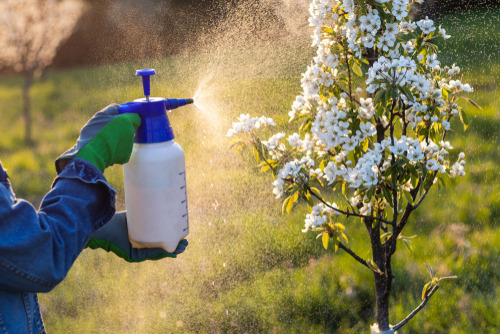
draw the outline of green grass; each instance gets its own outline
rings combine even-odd
[[[324,250],[313,234],[301,232],[306,208],[301,204],[289,215],[281,216],[281,201],[273,199],[270,175],[259,174],[249,150],[237,155],[227,148],[230,140],[224,134],[239,113],[273,116],[282,130],[290,134],[296,125],[287,123],[287,112],[300,88],[299,78],[310,53],[280,48],[266,49],[240,55],[220,53],[174,57],[160,60],[49,72],[45,78],[36,82],[31,92],[33,109],[35,146],[26,147],[22,144],[21,99],[21,79],[12,77],[0,79],[0,159],[9,171],[17,196],[39,204],[55,176],[53,159],[73,145],[81,127],[92,114],[111,102],[124,102],[141,96],[141,84],[133,74],[135,68],[154,67],[158,74],[153,80],[153,96],[190,97],[201,87],[198,101],[205,109],[200,112],[186,106],[169,114],[177,140],[186,152],[189,211],[192,225],[187,252],[178,258],[147,263],[129,264],[103,251],[84,250],[65,280],[51,292],[40,296],[44,320],[50,333],[367,333],[369,324],[374,323],[373,275],[341,251]],[[419,304],[423,286],[429,279],[422,262],[430,262],[438,275],[458,275],[458,280],[445,282],[423,311],[405,326],[400,333],[497,333],[499,322],[500,270],[497,265],[500,243],[500,183],[498,90],[495,77],[500,65],[494,58],[482,58],[475,45],[482,47],[482,30],[469,28],[480,40],[480,45],[471,37],[444,50],[446,57],[457,53],[455,61],[464,68],[465,80],[476,84],[476,91],[469,96],[483,107],[481,111],[465,104],[472,123],[465,134],[457,123],[450,140],[455,148],[452,154],[466,152],[466,177],[449,181],[444,193],[431,192],[408,226],[405,235],[418,235],[414,240],[415,255],[411,255],[402,247],[394,262],[395,280],[391,308],[391,323],[397,323]],[[351,246],[361,257],[370,257],[366,232],[359,220],[341,221],[346,225]],[[484,19],[481,13],[474,16],[444,18],[442,24],[459,41],[466,22],[478,26]],[[106,177],[118,191],[118,209],[125,209],[121,166],[113,166],[105,172]],[[499,34],[498,11],[487,15],[488,34]]]

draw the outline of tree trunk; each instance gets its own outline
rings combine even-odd
[[[30,89],[33,83],[33,79],[34,75],[33,71],[25,71],[24,74],[25,81],[24,82],[22,91],[23,105],[23,116],[25,131],[25,135],[24,139],[26,144],[30,144],[34,141],[32,140],[31,125],[31,115],[30,94],[29,96]]]
[[[373,226],[373,220],[366,219],[365,224],[368,230],[371,242],[373,260],[383,274],[381,274],[374,272],[374,276],[376,297],[376,319],[380,331],[385,331],[389,330],[389,299],[383,297],[387,288],[387,277],[385,273],[386,270],[385,265],[385,253],[384,251],[385,247],[381,244],[380,237],[380,222]]]
[[[374,273],[375,279],[376,301],[376,305],[377,309],[376,314],[376,318],[380,331],[385,331],[389,330],[389,303],[388,299],[383,298],[386,288],[387,284],[385,275],[381,275],[377,273]]]

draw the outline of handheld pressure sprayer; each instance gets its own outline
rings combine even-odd
[[[127,210],[127,223],[130,243],[136,248],[162,248],[169,252],[175,251],[179,241],[188,235],[189,229],[184,151],[174,140],[174,134],[167,115],[167,110],[171,110],[194,102],[193,99],[167,99],[159,97],[150,97],[150,76],[156,74],[155,69],[144,69],[135,71],[137,76],[142,76],[142,80],[145,97],[119,105],[119,114],[130,113],[137,113],[141,118],[141,124],[135,134],[133,149],[129,162],[123,165],[126,204]]]

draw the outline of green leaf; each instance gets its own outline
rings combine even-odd
[[[319,183],[321,187],[324,187],[324,185],[322,181],[318,178],[314,179]]]
[[[381,100],[383,95],[385,94],[386,90],[381,90],[377,93],[374,105],[377,105]]]
[[[244,144],[240,144],[236,146],[233,150],[236,154],[238,152],[243,148]]]
[[[410,173],[416,178],[418,178],[418,173],[413,165],[409,164],[406,165],[406,166]]]
[[[323,32],[331,34],[335,33],[333,32],[335,31],[331,28],[327,27],[322,27]]]
[[[411,244],[411,241],[406,239],[403,239],[403,241],[406,247],[411,254],[413,254],[413,248]]]
[[[334,226],[337,227],[342,230],[345,230],[345,228],[343,224],[339,223],[335,223]]]
[[[369,65],[369,63],[366,59],[362,58],[361,61],[362,62],[367,65]]]
[[[356,62],[354,62],[353,66],[353,70],[358,76],[362,76],[363,75],[360,65]]]
[[[312,198],[310,194],[308,193],[306,196],[307,201],[310,208],[311,208],[311,210],[314,205],[313,199]]]
[[[421,37],[419,38],[417,38],[415,44],[415,45],[417,49],[421,46],[422,46],[423,40],[423,38]]]
[[[402,94],[404,94],[409,100],[413,102],[414,100],[413,94],[411,92],[408,88],[409,87],[403,86],[398,86],[398,88]]]
[[[449,96],[450,91],[451,92],[448,88],[444,87],[443,86],[442,93],[443,98],[445,101],[448,100]]]
[[[383,239],[389,239],[389,238],[392,234],[392,232],[388,232],[384,233],[384,234],[380,236],[380,240],[383,242],[387,241]]]
[[[378,106],[376,110],[376,114],[375,117],[377,118],[381,118],[379,117],[383,116],[384,110],[384,106],[383,108],[382,104]]]
[[[365,141],[363,143],[363,151],[366,152],[367,152],[369,146],[369,142],[371,142],[367,139],[365,139]]]
[[[397,100],[399,98],[398,94],[396,90],[392,90],[391,89],[390,94],[393,100]]]
[[[424,263],[424,264],[426,267],[426,268],[428,271],[432,279],[434,279],[434,275],[433,271],[431,267],[428,263]]]
[[[258,163],[260,162],[260,158],[259,153],[256,147],[254,146],[253,148],[256,161]]]
[[[324,233],[322,237],[322,239],[323,245],[325,249],[328,249],[328,245],[329,237],[328,233]]]
[[[346,195],[347,183],[348,182],[343,182],[342,185],[342,194]]]
[[[375,272],[380,274],[381,275],[383,274],[378,267],[374,262],[372,259],[368,259],[370,260],[366,260],[366,263],[371,270]]]
[[[410,203],[412,205],[414,205],[413,199],[410,193],[406,191],[403,191],[406,198],[409,204]]]
[[[462,123],[464,126],[464,130],[466,130],[468,128],[469,124],[469,119],[467,114],[464,110],[460,110],[459,116],[460,114],[460,119]]]
[[[385,198],[390,205],[392,207],[393,207],[393,203],[391,194],[389,190],[384,186],[382,186],[382,188],[383,194]]]
[[[483,109],[477,104],[477,103],[472,100],[468,98],[465,98],[467,101],[475,107],[481,110]]]
[[[389,166],[385,172],[386,177],[390,176],[394,170],[396,167],[397,169],[396,165],[392,165],[390,166]]]
[[[288,201],[287,208],[286,206],[287,213],[290,213],[293,207],[294,203],[298,200],[299,192],[297,191],[291,196],[292,198]]]
[[[427,292],[430,286],[431,286],[431,282],[430,282],[426,284],[423,289],[422,296],[422,300],[424,300],[427,294]]]
[[[346,242],[347,243],[349,243],[347,238],[345,234],[341,231],[340,232],[340,233],[342,237]]]
[[[271,167],[268,165],[266,165],[262,167],[261,170],[262,173],[268,171]]]
[[[290,197],[286,198],[283,204],[282,209],[282,214],[284,214],[285,210],[287,207],[287,205],[290,200],[292,196],[288,196]]]

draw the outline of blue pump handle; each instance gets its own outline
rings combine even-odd
[[[156,73],[154,69],[139,69],[141,70],[136,70],[136,76],[142,76],[142,79],[144,94],[147,97],[151,96],[150,95],[150,77],[151,75],[155,75]]]

